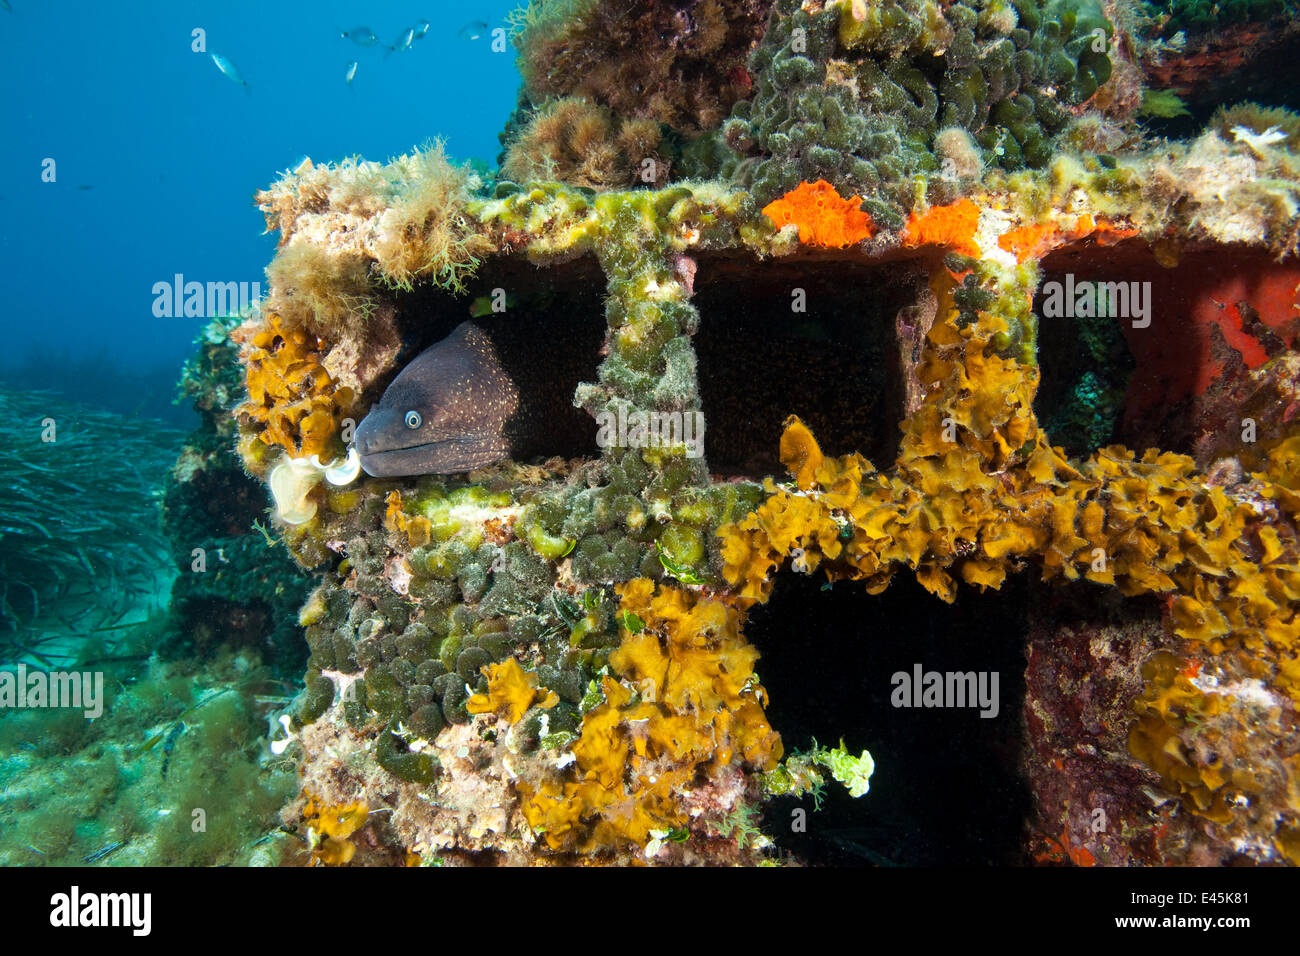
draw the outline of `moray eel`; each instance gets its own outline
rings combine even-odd
[[[583,455],[594,443],[595,428],[591,418],[571,405],[575,387],[584,376],[594,376],[597,353],[604,333],[599,324],[588,322],[586,330],[568,323],[513,315],[471,320],[458,326],[448,337],[423,351],[403,368],[355,430],[354,441],[364,471],[375,478],[464,472],[507,458],[523,460],[535,455]]]

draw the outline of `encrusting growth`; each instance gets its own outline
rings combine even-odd
[[[257,197],[280,242],[268,300],[236,332],[248,397],[236,412],[243,465],[260,480],[333,462],[406,366],[467,319],[494,335],[531,330],[547,347],[520,350],[539,381],[564,382],[522,443],[448,474],[457,459],[432,456],[347,484],[291,482],[274,528],[319,584],[300,618],[311,654],[294,730],[301,735],[303,786],[333,806],[390,806],[384,838],[427,861],[751,863],[776,856],[754,822],[764,799],[819,792],[825,772],[865,795],[874,760],[816,747],[787,758],[743,624],[789,572],[857,582],[876,596],[903,570],[942,602],[977,602],[1016,575],[1109,588],[1149,614],[1150,628],[1095,666],[1118,702],[1084,731],[1071,730],[1082,678],[1026,699],[1025,713],[1072,754],[1091,749],[1134,834],[1082,851],[1055,789],[1034,790],[1064,861],[1296,860],[1300,817],[1294,737],[1300,689],[1300,441],[1282,411],[1293,396],[1297,166],[1291,113],[1234,106],[1194,140],[1145,148],[1126,30],[1095,0],[673,2],[622,15],[616,3],[530,4],[516,34],[526,85],[497,180],[451,165],[437,146],[387,163],[303,164]],[[754,375],[788,401],[768,421],[799,410],[770,441],[791,479],[714,455],[716,436],[611,439],[596,422],[718,420],[727,401],[743,424],[759,388],[708,389],[711,353],[762,358],[779,335],[879,363],[880,444],[838,440],[827,409],[801,410],[841,366],[776,357]],[[1039,323],[1041,284],[1065,272],[1154,276],[1171,306],[1148,326]],[[1130,440],[1180,409],[1205,407],[1234,428],[1184,444]],[[448,401],[388,409],[395,434],[467,404],[484,380],[469,375]],[[586,450],[550,440],[551,408],[592,417]],[[1056,410],[1043,410],[1052,357],[1085,339]],[[1187,812],[1157,834],[1138,798],[1162,788]],[[668,45],[667,67],[633,97],[618,79]],[[759,295],[786,302],[802,288],[809,310],[741,316]],[[1134,389],[1099,367],[1112,352],[1137,356]],[[1217,256],[1239,272],[1215,286],[1200,273]],[[1197,365],[1180,380],[1162,364],[1177,349]],[[1261,440],[1229,437],[1249,407]],[[1043,638],[1032,663],[1049,671],[1051,642]]]

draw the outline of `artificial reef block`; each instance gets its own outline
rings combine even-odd
[[[1158,610],[1134,655],[1166,650],[1191,665],[1153,657],[1144,680],[1109,680],[1108,721],[1123,712],[1136,731],[1107,730],[1104,764],[1173,794],[1196,819],[1250,838],[1254,861],[1283,860],[1298,821],[1287,799],[1295,758],[1257,749],[1240,735],[1260,700],[1275,701],[1280,735],[1297,695],[1297,462],[1290,418],[1271,396],[1295,395],[1287,283],[1295,244],[1293,148],[1213,127],[1191,142],[1078,154],[1067,144],[1119,134],[1125,91],[1091,43],[1114,32],[1095,3],[776,3],[744,69],[753,93],[732,100],[727,121],[704,116],[719,91],[654,108],[693,131],[656,129],[654,182],[623,183],[632,153],[580,172],[575,153],[541,146],[654,138],[627,102],[527,106],[512,140],[519,180],[489,181],[429,150],[386,164],[303,165],[260,197],[283,242],[266,307],[242,331],[248,403],[238,417],[242,460],[259,479],[291,460],[333,457],[416,356],[462,324],[534,336],[530,363],[592,440],[574,448],[536,415],[522,443],[456,473],[364,475],[345,488],[303,488],[277,528],[320,585],[303,615],[312,674],[301,708],[305,776],[328,780],[333,752],[353,760],[329,801],[394,807],[392,838],[414,853],[453,848],[465,861],[756,862],[765,850],[740,837],[785,749],[757,674],[758,649],[743,636],[746,612],[797,573],[882,593],[900,572],[943,603],[965,606],[1027,573],[1054,587],[1095,588]],[[1189,323],[1230,347],[1186,370],[1219,422],[1261,408],[1258,447],[1221,434],[1175,449],[1158,441],[1175,411],[1125,388],[1117,371],[1126,352],[1142,364],[1181,337]],[[1163,270],[1159,294],[1186,287],[1189,306],[1154,311],[1148,338],[1131,316],[1047,315],[1057,277],[1117,274],[1134,266]],[[593,41],[589,26],[560,19],[522,45],[525,56]],[[1254,288],[1187,281],[1205,256],[1247,263]],[[1041,792],[1064,858],[1083,859],[1077,820]],[[1065,341],[1091,343],[1069,372],[1043,355]],[[1195,754],[1194,728],[1212,718],[1224,751]],[[1050,714],[1070,711],[1063,688],[1036,683]],[[1042,416],[1047,385],[1078,400]],[[1197,687],[1200,672],[1237,686],[1230,694]],[[1234,296],[1219,320],[1205,300],[1216,290]],[[1090,742],[1083,722],[1053,747]],[[567,181],[538,181],[550,156]],[[1258,756],[1270,769],[1253,777],[1242,769]],[[1039,785],[1052,755],[1034,754]],[[487,790],[495,813],[474,817]]]

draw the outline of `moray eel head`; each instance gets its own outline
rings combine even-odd
[[[363,470],[374,478],[464,472],[511,456],[511,449],[503,428],[516,411],[519,403],[518,389],[501,365],[490,337],[475,325],[464,322],[445,339],[422,352],[401,371],[356,429],[354,440]]]

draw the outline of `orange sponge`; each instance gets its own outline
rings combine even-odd
[[[874,235],[876,228],[871,216],[860,209],[861,197],[841,198],[831,184],[823,180],[810,184],[804,181],[795,189],[769,204],[762,210],[776,225],[778,229],[790,224],[798,225],[800,241],[806,245],[840,248],[855,244]]]
[[[922,214],[912,213],[903,231],[904,244],[913,247],[927,245],[946,246],[963,255],[977,257],[981,254],[973,239],[979,223],[979,208],[970,199],[964,199],[950,205],[934,207]]]

